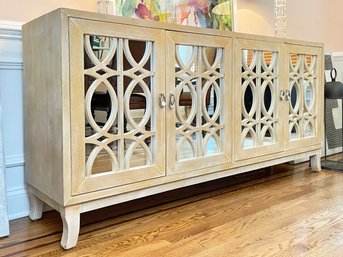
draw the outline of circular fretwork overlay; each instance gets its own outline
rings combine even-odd
[[[291,53],[289,57],[289,85],[291,96],[289,108],[289,126],[288,128],[290,140],[295,140],[312,137],[316,135],[316,127],[315,127],[317,116],[315,107],[317,78],[316,74],[317,64],[317,56],[304,54]]]
[[[276,103],[278,94],[277,89],[279,81],[278,76],[278,53],[274,52],[248,49],[242,49],[242,61],[241,86],[242,97],[241,108],[242,112],[241,129],[241,149],[245,149],[259,146],[263,146],[275,144],[277,140],[277,126],[279,122],[278,112]]]
[[[222,140],[224,127],[222,115],[223,107],[223,84],[222,80],[224,76],[223,71],[224,62],[223,57],[223,48],[183,45],[176,45],[175,56],[175,88],[176,104],[175,108],[176,122],[175,126],[176,130],[176,136],[175,140],[176,146],[176,160],[179,161],[219,154],[223,152],[223,144]]]
[[[84,89],[85,93],[84,102],[85,113],[86,175],[91,176],[101,173],[122,171],[137,167],[153,165],[154,161],[152,150],[155,146],[155,133],[152,122],[152,86],[154,82],[153,57],[153,42],[147,41],[138,41],[121,38],[95,35],[84,35]]]

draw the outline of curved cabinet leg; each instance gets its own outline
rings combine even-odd
[[[320,153],[319,153],[315,155],[310,157],[310,160],[311,170],[317,172],[321,170],[321,157]]]
[[[43,211],[43,205],[44,205],[43,201],[34,195],[35,194],[30,193],[30,210],[29,215],[30,219],[34,221],[37,220],[41,219]]]
[[[61,246],[65,249],[69,249],[75,246],[77,243],[80,227],[80,205],[73,205],[75,206],[70,206],[62,208],[60,212],[63,224],[63,232],[61,242]]]

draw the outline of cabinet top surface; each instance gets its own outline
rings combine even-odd
[[[123,17],[111,15],[100,14],[95,12],[90,12],[77,10],[73,9],[60,8],[35,19],[34,21],[38,21],[44,17],[48,18],[50,15],[57,14],[61,14],[61,20],[64,16],[66,21],[69,18],[77,18],[103,22],[108,22],[120,24],[129,25],[145,28],[150,28],[167,30],[172,31],[185,32],[199,34],[204,34],[216,36],[235,38],[239,38],[285,43],[301,45],[307,45],[319,47],[324,47],[323,43],[289,39],[287,38],[280,38],[268,36],[257,35],[242,33],[219,30],[218,29],[202,28],[191,26],[181,25],[163,22],[159,22],[155,21],[132,18]],[[32,21],[23,25],[24,30],[28,24],[32,23]]]

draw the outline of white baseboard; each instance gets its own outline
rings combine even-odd
[[[9,220],[11,220],[28,216],[29,212],[29,197],[26,186],[24,180],[24,156],[10,156],[9,158],[5,158],[6,170],[6,184],[7,188],[6,192],[7,200],[7,206],[8,216]]]
[[[28,216],[29,212],[29,197],[27,191],[25,187],[19,187],[17,188],[12,188],[9,190],[7,190],[7,204],[8,216],[9,220],[12,220]]]

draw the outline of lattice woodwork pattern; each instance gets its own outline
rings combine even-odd
[[[242,104],[241,108],[242,112],[241,129],[241,148],[244,149],[248,148],[275,144],[277,139],[277,126],[279,122],[279,116],[276,103],[278,92],[278,53],[276,52],[246,49],[242,49],[242,71],[241,75],[242,79],[242,86],[241,90],[242,94]]]
[[[84,100],[86,129],[85,137],[86,151],[86,176],[90,176],[105,172],[116,172],[128,170],[133,167],[153,165],[154,161],[153,149],[155,142],[155,132],[151,123],[152,113],[152,86],[154,82],[153,59],[153,42],[147,41],[132,41],[123,38],[91,36],[85,34],[84,39],[85,65],[84,71],[85,89],[85,96]],[[133,117],[132,105],[131,101],[135,91],[139,92],[139,96],[143,101],[144,115],[138,120]],[[102,123],[96,120],[95,110],[105,110],[107,119]],[[131,43],[139,44],[142,48],[142,55],[132,54]],[[100,45],[94,46],[94,38],[100,39]]]
[[[294,140],[316,136],[316,127],[317,111],[315,106],[316,101],[317,75],[317,55],[295,54],[290,54],[289,59],[289,89],[291,97],[289,107],[289,134],[290,140]]]
[[[199,46],[189,46],[177,45],[175,54],[176,58],[175,79],[175,89],[176,105],[175,109],[176,119],[176,160],[193,159],[206,156],[219,154],[223,152],[223,145],[222,138],[224,125],[222,119],[223,83],[222,83],[224,64],[222,48],[215,48]],[[185,58],[184,51],[186,47],[188,58]]]

